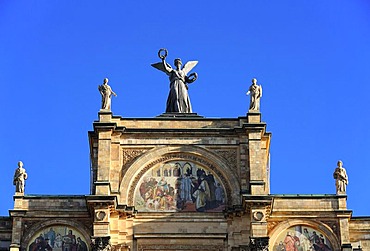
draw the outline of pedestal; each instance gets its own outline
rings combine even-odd
[[[250,110],[247,114],[247,119],[248,123],[261,123],[261,113],[258,111],[254,111]]]

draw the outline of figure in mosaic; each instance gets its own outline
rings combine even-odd
[[[255,78],[252,79],[252,84],[249,88],[247,93],[245,94],[250,95],[250,105],[249,110],[252,111],[259,111],[260,109],[260,99],[262,96],[262,87],[261,85],[257,85],[257,79]]]
[[[152,64],[153,67],[164,72],[169,76],[170,84],[170,90],[167,101],[166,108],[166,113],[192,113],[192,109],[188,92],[188,84],[194,82],[197,78],[197,73],[191,73],[188,77],[187,74],[197,65],[198,61],[188,61],[182,68],[182,61],[178,58],[174,60],[175,69],[170,66],[166,61],[166,59],[168,52],[166,49],[159,49],[158,55],[162,62]]]
[[[207,202],[210,201],[211,197],[211,193],[210,191],[209,184],[206,180],[206,177],[203,175],[201,175],[200,178],[201,181],[199,187],[198,185],[198,189],[193,193],[194,198],[196,199],[195,204],[196,211],[200,212],[204,212],[206,210]]]
[[[333,175],[335,180],[336,180],[336,193],[339,194],[345,194],[346,192],[346,187],[348,184],[348,177],[346,171],[343,166],[343,164],[341,160],[340,159],[337,163],[337,167]]]
[[[77,237],[77,251],[88,251],[88,248],[86,243],[79,237]]]
[[[108,78],[105,78],[103,82],[103,84],[98,86],[98,89],[102,97],[102,102],[101,109],[110,110],[111,110],[111,97],[112,95],[117,96],[117,95],[111,88],[108,84]]]
[[[76,237],[73,233],[72,230],[68,230],[68,234],[67,234],[62,237],[63,243],[63,251],[75,251],[76,243]]]
[[[18,167],[15,172],[13,180],[13,186],[14,184],[16,188],[16,192],[20,193],[24,193],[25,181],[27,179],[27,175],[26,171],[23,167],[23,162],[21,161],[18,162]]]

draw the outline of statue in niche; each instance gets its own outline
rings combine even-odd
[[[27,175],[26,171],[23,167],[23,162],[21,161],[18,162],[18,167],[15,172],[13,180],[13,186],[14,184],[16,188],[16,192],[20,193],[24,193],[25,181],[27,179]]]
[[[262,96],[262,87],[261,85],[257,85],[257,80],[258,79],[254,78],[252,80],[252,85],[250,86],[246,95],[250,95],[250,103],[249,110],[252,111],[260,111],[260,99]]]
[[[153,67],[164,72],[169,76],[170,84],[170,90],[167,101],[166,108],[166,113],[192,113],[192,109],[188,93],[188,84],[194,82],[197,78],[197,73],[191,73],[188,77],[187,74],[197,65],[198,61],[188,61],[182,68],[182,61],[178,58],[174,60],[175,69],[170,66],[165,60],[169,52],[165,49],[159,49],[158,55],[162,62],[152,64]]]
[[[345,168],[343,167],[343,163],[340,159],[337,163],[337,167],[333,175],[335,180],[336,180],[336,193],[339,194],[345,194],[346,192],[346,187],[348,184],[348,177]]]
[[[111,88],[108,84],[108,78],[105,78],[103,82],[103,84],[98,86],[98,89],[102,97],[102,102],[101,109],[110,110],[111,110],[111,97],[112,95],[117,96],[117,95]]]

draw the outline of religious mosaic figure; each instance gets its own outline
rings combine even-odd
[[[346,192],[346,187],[348,184],[348,177],[346,173],[346,171],[343,166],[343,164],[341,160],[340,159],[337,163],[337,167],[333,175],[335,180],[336,180],[336,193],[339,194],[345,194]]]
[[[73,233],[72,230],[68,230],[68,234],[67,234],[62,237],[63,243],[63,251],[75,251],[76,243],[76,237]]]
[[[77,237],[77,249],[75,250],[80,251],[88,251],[88,248],[86,243],[79,237]]]
[[[102,97],[102,102],[101,109],[110,110],[111,110],[111,97],[112,95],[117,96],[117,95],[111,88],[108,84],[108,78],[105,78],[103,82],[103,84],[98,86],[98,89]]]
[[[13,186],[14,184],[16,188],[16,192],[23,193],[24,193],[25,181],[27,179],[27,175],[26,171],[23,167],[23,162],[21,161],[18,162],[18,167],[15,172],[13,180]]]
[[[193,193],[194,198],[196,199],[195,204],[196,211],[200,212],[204,212],[206,209],[207,202],[210,201],[211,197],[211,192],[209,187],[209,183],[206,180],[204,175],[201,175],[200,178],[200,183],[197,190]]]
[[[249,110],[255,111],[259,111],[260,109],[260,99],[262,96],[262,87],[261,85],[257,85],[257,79],[255,78],[252,79],[252,84],[249,88],[248,92],[245,94],[250,95],[250,105]]]
[[[188,61],[182,68],[182,61],[178,58],[174,60],[175,69],[170,66],[165,60],[168,53],[166,49],[159,49],[158,55],[162,61],[158,63],[152,64],[153,67],[164,72],[169,76],[170,84],[170,90],[167,101],[166,108],[166,113],[192,113],[192,109],[188,92],[188,84],[194,82],[197,78],[197,73],[191,73],[188,77],[187,75],[196,65],[199,61]]]
[[[290,232],[287,232],[287,234],[284,240],[284,244],[285,248],[286,251],[294,251],[298,250],[296,248],[297,244],[299,244],[299,238],[295,236],[292,236]]]

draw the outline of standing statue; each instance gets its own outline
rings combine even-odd
[[[15,172],[13,180],[13,185],[17,186],[16,187],[16,192],[20,193],[24,193],[25,181],[27,179],[27,175],[26,171],[23,167],[23,162],[21,161],[18,162],[18,167]]]
[[[260,109],[260,99],[262,96],[262,87],[261,85],[257,85],[257,79],[255,78],[252,79],[252,84],[249,88],[248,92],[245,94],[248,95],[250,94],[250,105],[249,110],[255,111],[259,111]]]
[[[111,110],[111,97],[112,95],[117,96],[117,95],[111,88],[108,84],[108,78],[105,78],[103,84],[98,86],[98,89],[102,97],[102,104],[101,109],[110,110]]]
[[[188,93],[188,83],[194,82],[197,78],[197,73],[191,73],[188,77],[187,74],[197,65],[198,61],[189,61],[181,68],[182,64],[181,59],[178,58],[174,60],[175,69],[172,68],[165,60],[167,56],[168,52],[166,49],[159,49],[158,55],[162,62],[152,64],[153,67],[164,72],[169,76],[170,84],[170,90],[167,101],[166,109],[166,113],[192,113],[192,109]]]
[[[343,166],[343,164],[341,160],[340,159],[337,163],[337,167],[333,175],[335,180],[336,180],[336,193],[339,194],[346,194],[346,187],[348,184],[348,177],[346,173],[346,171]]]

